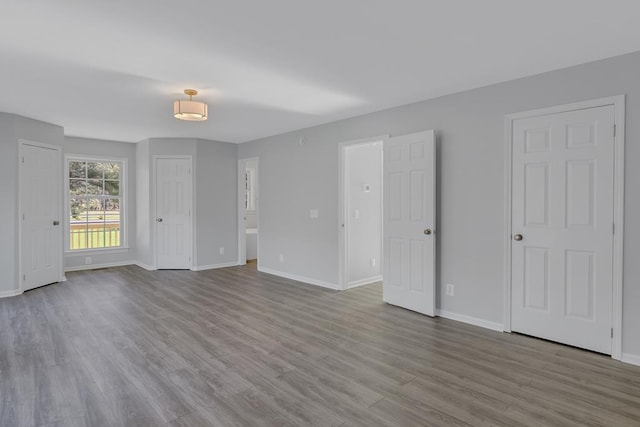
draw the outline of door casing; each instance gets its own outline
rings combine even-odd
[[[246,234],[245,211],[245,204],[243,203],[245,195],[245,175],[247,161],[255,161],[257,166],[255,171],[256,177],[257,196],[255,201],[256,219],[256,223],[258,231],[257,237],[258,265],[260,261],[259,252],[259,246],[260,228],[259,224],[260,212],[259,206],[260,202],[259,169],[259,157],[238,159],[237,184],[237,198],[238,224],[237,228],[238,232],[238,265],[246,265]]]
[[[622,309],[624,221],[624,156],[625,134],[625,94],[604,98],[510,114],[505,117],[505,194],[504,265],[504,301],[503,330],[511,333],[511,295],[512,285],[511,278],[512,256],[512,182],[513,176],[512,153],[513,137],[512,139],[513,124],[515,120],[555,114],[604,106],[614,106],[616,133],[614,139],[614,222],[615,232],[613,236],[613,275],[612,320],[613,331],[612,342],[612,358],[619,361],[622,356]]]
[[[343,142],[339,144],[339,165],[340,169],[339,180],[339,215],[340,221],[338,229],[339,235],[339,246],[338,250],[339,256],[339,280],[338,284],[340,290],[346,290],[349,288],[348,283],[348,270],[349,266],[348,253],[347,213],[346,190],[347,181],[346,152],[346,148],[362,145],[368,145],[381,141],[383,148],[385,143],[390,137],[388,134],[375,137],[361,139]],[[382,240],[383,236],[384,212],[384,192],[382,192],[380,208],[381,212],[381,227],[380,231],[381,241],[381,254],[379,262],[381,274],[384,268],[384,260]],[[383,180],[382,171],[381,172],[381,181]],[[382,182],[379,183],[382,189]]]

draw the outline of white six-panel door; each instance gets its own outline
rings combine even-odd
[[[512,330],[604,353],[611,354],[613,250],[614,122],[614,106],[604,106],[538,117],[514,120],[513,124],[512,239]]]
[[[21,277],[21,287],[23,291],[60,281],[62,273],[62,240],[60,220],[61,180],[60,168],[61,166],[60,151],[55,149],[37,145],[22,143],[20,147],[20,178],[21,251],[20,255]]]
[[[156,180],[155,186],[156,194],[156,237],[157,269],[191,269],[192,235],[192,191],[191,158],[155,158]]]
[[[396,305],[431,316],[435,316],[435,215],[436,189],[435,134],[433,130],[391,138],[385,142],[383,167],[384,183],[384,230],[383,301]]]

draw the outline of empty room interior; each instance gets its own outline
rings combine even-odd
[[[0,426],[640,426],[640,194],[635,187],[640,176],[640,42],[640,3],[631,0],[341,1],[119,1],[3,1],[0,12]]]

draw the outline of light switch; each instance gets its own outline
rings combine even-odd
[[[316,219],[318,218],[319,214],[317,209],[311,209],[310,212],[310,218],[312,219]]]
[[[354,219],[356,219],[356,220],[360,218],[360,213],[358,209],[355,209],[354,212]]]

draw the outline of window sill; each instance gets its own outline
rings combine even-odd
[[[108,249],[103,248],[91,249],[74,250],[72,251],[66,250],[64,254],[66,257],[85,256],[89,254],[98,255],[103,255],[119,253],[124,253],[129,251],[129,247],[123,246],[124,247],[119,247]]]

